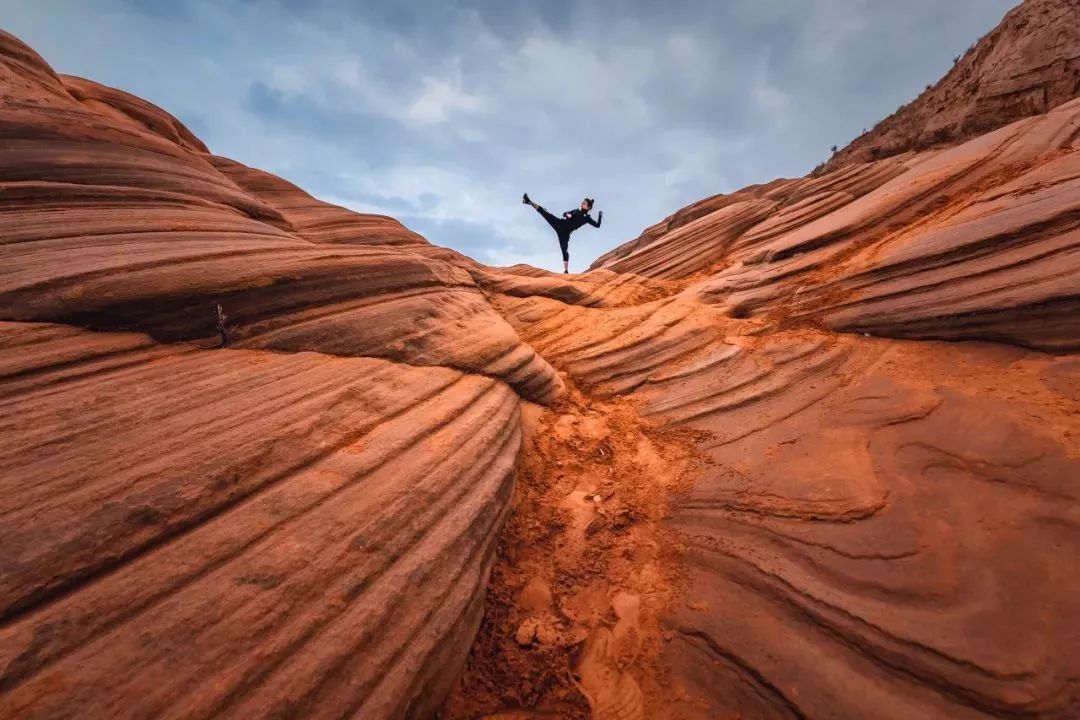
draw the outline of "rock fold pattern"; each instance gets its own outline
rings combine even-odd
[[[930,145],[904,142],[871,158],[854,151],[825,172],[707,198],[679,211],[598,260],[592,272],[568,277],[526,267],[489,268],[429,243],[391,218],[357,214],[319,201],[279,178],[215,155],[169,113],[120,91],[56,73],[23,42],[0,32],[0,615],[0,718],[429,718],[454,687],[484,614],[484,597],[522,448],[522,411],[553,404],[527,448],[586,447],[580,458],[524,458],[536,503],[575,483],[545,477],[572,467],[595,476],[596,494],[541,508],[551,527],[517,516],[513,524],[538,544],[582,534],[581,560],[598,573],[606,565],[588,548],[621,548],[620,571],[632,577],[639,558],[680,557],[658,630],[646,582],[631,596],[608,575],[595,587],[574,588],[570,576],[503,592],[543,610],[544,623],[517,627],[516,647],[538,648],[563,619],[554,596],[587,595],[591,636],[580,686],[596,717],[716,718],[1077,718],[1080,707],[1080,339],[1080,101],[1061,97],[1070,62],[1038,76],[1055,100]],[[957,68],[982,77],[999,65],[1030,71],[1005,49],[1046,46],[1059,55],[1078,49],[1055,12],[1076,2],[1030,0]],[[649,495],[648,525],[630,510],[579,527],[582,506],[676,485],[669,496]],[[660,647],[661,672],[638,658],[614,668],[595,661],[609,633],[619,650]],[[671,457],[696,458],[676,484],[648,454],[647,436],[663,438]],[[539,698],[551,688],[485,688],[485,697]],[[220,305],[227,346],[207,351],[217,336]],[[639,604],[651,615],[632,629]],[[456,708],[479,706],[459,692]]]
[[[765,193],[753,188],[727,197],[733,202],[705,201],[704,213],[677,214],[630,244],[598,260],[598,267],[660,279],[687,281],[703,302],[718,304],[732,318],[759,316],[810,322],[839,331],[912,338],[997,340],[1052,352],[1080,350],[1080,139],[1080,100],[1073,100],[1040,117],[1025,119],[955,147],[851,166],[820,177],[778,182]]]
[[[177,119],[145,101],[86,80],[58,75],[32,50],[9,34],[0,37],[0,495],[0,718],[431,717],[452,685],[479,625],[497,533],[507,513],[520,440],[520,399],[549,403],[562,389],[559,377],[488,304],[469,267],[389,218],[362,215],[317,201],[291,184],[210,153]],[[216,307],[225,315],[226,349],[202,350],[218,339]]]

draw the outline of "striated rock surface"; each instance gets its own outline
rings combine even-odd
[[[1080,94],[1080,0],[1026,0],[1006,15],[999,26],[957,56],[953,67],[945,77],[912,101],[834,155],[824,166],[825,171],[966,139],[990,131],[1021,118],[1045,113]]]
[[[548,403],[558,392],[558,377],[487,304],[469,272],[444,260],[407,251],[427,242],[388,217],[364,216],[319,202],[288,183],[208,153],[176,119],[145,102],[85,81],[61,79],[29,49],[9,35],[0,37],[0,78],[13,89],[0,103],[0,246],[6,271],[0,279],[0,302],[7,320],[61,322],[98,329],[133,329],[168,342],[213,336],[219,303],[233,326],[229,341],[235,346],[291,351],[309,350],[341,356],[377,356],[418,365],[443,365],[502,378],[531,399]]]
[[[95,333],[48,324],[4,323],[0,325],[0,455],[3,464],[0,585],[0,716],[17,718],[103,717],[425,717],[449,686],[479,621],[483,586],[496,532],[505,513],[519,440],[517,396],[501,382],[448,369],[417,368],[376,359],[240,350],[213,352],[156,344],[143,335]]]
[[[488,304],[471,271],[391,219],[357,214],[318,201],[284,181],[211,154],[176,118],[144,101],[82,79],[60,76],[15,37],[0,36],[0,496],[0,718],[431,717],[455,679],[480,621],[497,534],[507,514],[520,441],[520,398],[549,403],[561,392],[561,379]],[[218,341],[218,305],[225,314],[226,350],[199,350]]]
[[[690,491],[672,497],[668,520],[683,548],[684,592],[666,617],[669,638],[662,655],[672,676],[670,692],[650,717],[849,718],[908,718],[1074,717],[1080,705],[1074,678],[1080,666],[1080,585],[1070,567],[1080,544],[1080,396],[1080,364],[1073,355],[1059,357],[1007,346],[870,339],[809,329],[782,330],[765,319],[733,320],[691,294],[632,308],[604,310],[552,306],[548,300],[505,300],[507,312],[527,340],[596,396],[629,395],[656,426],[705,433],[695,446],[715,463],[698,473]]]
[[[589,269],[597,269],[602,267],[615,266],[616,262],[637,250],[653,243],[662,237],[693,221],[719,210],[738,203],[746,203],[764,198],[771,199],[772,191],[786,187],[791,181],[780,179],[766,185],[751,186],[727,195],[721,194],[709,197],[685,207],[658,223],[645,229],[638,238],[618,246],[593,262]],[[654,271],[653,275],[661,274]]]
[[[677,396],[664,410],[716,433],[709,450],[722,469],[702,479],[674,509],[672,522],[688,539],[689,586],[686,604],[675,609],[670,620],[676,634],[667,654],[692,696],[705,699],[712,712],[767,718],[809,717],[952,718],[1022,717],[1069,718],[1080,708],[1075,682],[1080,611],[1077,580],[1065,567],[1079,546],[1077,404],[1046,385],[1045,378],[1061,372],[1076,375],[1076,366],[1047,356],[998,349],[795,336],[776,336],[725,373],[715,372],[706,401]]]
[[[1071,719],[1080,715],[1080,394],[1080,100],[1069,101],[960,140],[708,198],[681,210],[600,259],[592,272],[568,277],[526,267],[490,268],[429,243],[389,218],[360,215],[321,202],[277,177],[213,155],[169,113],[119,91],[55,73],[23,43],[0,33],[0,591],[0,717],[710,718]],[[1049,46],[1070,34],[1015,19],[1069,4],[1031,1],[1005,21],[994,48]],[[227,314],[225,350],[198,349],[216,338],[216,305]]]
[[[781,182],[765,197],[738,200],[672,229],[604,264],[606,269],[661,278],[692,280],[688,290],[736,318],[761,316],[819,324],[837,330],[915,338],[1000,340],[1049,351],[1080,350],[1080,325],[1076,324],[1080,289],[1080,100],[1074,100],[1040,117],[1026,119],[954,147],[852,166],[815,178]]]
[[[580,659],[576,666],[592,717],[749,718],[1071,718],[1080,715],[1080,584],[1071,569],[1080,544],[1080,331],[1076,318],[1080,295],[1080,100],[1064,100],[1036,115],[917,152],[908,147],[872,162],[838,164],[833,171],[712,197],[683,209],[600,259],[582,282],[605,270],[661,284],[665,292],[609,308],[515,288],[491,299],[522,337],[600,406],[632,401],[649,431],[686,431],[707,461],[684,492],[670,490],[666,517],[682,564],[678,595],[664,612],[659,666],[628,671],[641,689],[662,672],[668,683],[616,708],[595,698]],[[1045,24],[1019,39],[1015,17],[1062,5],[1032,2],[1011,16],[994,36],[1000,46],[1039,45],[1076,30]],[[555,605],[572,608],[575,596],[569,572],[555,578]],[[616,498],[632,496],[636,473],[672,471],[643,468],[628,473]],[[603,454],[588,461],[582,479],[604,470]],[[499,678],[472,657],[466,673]],[[519,599],[509,615],[526,617],[530,608]],[[563,696],[552,691],[540,706],[555,707]]]
[[[298,187],[272,174],[246,166],[226,158],[214,156],[209,159],[216,169],[246,191],[279,211],[292,230],[302,237],[313,242],[333,242],[349,244],[378,245],[427,245],[425,240],[393,219],[385,216],[356,213],[347,209],[317,200]]]

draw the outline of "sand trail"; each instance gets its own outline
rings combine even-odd
[[[626,399],[602,402],[588,397],[567,379],[568,396],[549,410],[525,403],[522,414],[525,433],[512,514],[503,533],[489,587],[485,618],[460,683],[443,710],[441,718],[586,718],[630,720],[665,717],[664,702],[670,691],[665,673],[658,660],[663,641],[659,618],[679,594],[679,541],[662,526],[672,498],[687,488],[694,467],[702,461],[693,451],[693,431],[661,429],[640,417],[634,401]]]

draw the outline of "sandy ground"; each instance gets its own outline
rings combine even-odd
[[[680,593],[679,542],[662,524],[673,496],[686,489],[695,465],[705,462],[693,449],[700,432],[660,429],[639,417],[634,400],[595,401],[571,386],[567,398],[548,409],[524,402],[522,416],[525,435],[512,514],[503,533],[491,579],[484,620],[460,682],[442,712],[441,718],[666,718],[664,699],[676,691],[657,661],[664,641],[658,618]]]

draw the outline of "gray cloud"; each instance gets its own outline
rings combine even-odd
[[[681,206],[699,198],[779,176],[799,176],[827,157],[829,146],[844,144],[946,72],[952,57],[996,24],[1012,0],[911,0],[899,4],[864,0],[736,0],[713,2],[466,0],[431,2],[312,0],[241,1],[41,0],[5,9],[4,26],[31,44],[60,71],[84,75],[138,94],[176,113],[217,153],[277,173],[332,202],[397,216],[431,240],[493,263],[528,261],[555,269],[560,261],[547,226],[517,201],[524,189],[555,211],[575,206],[585,194],[595,196],[606,217],[602,230],[582,229],[571,244],[575,269]]]

